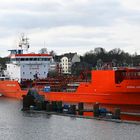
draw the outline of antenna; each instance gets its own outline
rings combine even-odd
[[[29,38],[25,37],[24,33],[22,33],[21,36],[19,44],[19,46],[21,49],[26,51],[27,53],[29,48],[30,47],[29,42],[29,40],[28,42]]]

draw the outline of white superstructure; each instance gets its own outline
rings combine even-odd
[[[10,61],[11,62],[7,63],[7,68],[5,72],[6,75],[12,80],[19,80],[17,81],[21,82],[21,80],[32,80],[36,78],[46,78],[53,58],[52,57],[51,55],[47,54],[40,54],[28,53],[24,54],[23,52],[23,48],[21,47],[22,43],[20,43],[20,45],[21,49],[10,50],[11,54],[10,55]],[[27,45],[28,49],[29,44],[27,44],[28,46]],[[24,38],[23,41],[25,41]],[[25,42],[24,45],[26,45]]]

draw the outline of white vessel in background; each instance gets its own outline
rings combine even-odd
[[[13,49],[8,51],[10,51],[10,56],[9,54],[10,60],[10,62],[6,64],[6,68],[5,72],[4,72],[6,76],[7,76],[12,80],[18,80],[16,81],[21,82],[23,80],[32,80],[36,78],[46,78],[50,67],[52,62],[53,62],[53,57],[49,54],[42,54],[28,53],[29,45],[28,38],[25,38],[23,34],[22,36],[18,47],[18,49]]]

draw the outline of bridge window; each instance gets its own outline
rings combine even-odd
[[[29,58],[30,61],[33,61],[33,58]]]
[[[20,58],[16,58],[16,61],[20,61]]]
[[[11,61],[16,61],[16,59],[15,58],[11,58]]]
[[[21,58],[21,61],[25,61],[25,58]]]

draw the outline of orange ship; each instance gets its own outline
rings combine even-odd
[[[140,121],[140,69],[136,69],[124,68],[126,69],[110,70],[93,70],[92,73],[92,78],[91,82],[85,82],[81,83],[75,92],[49,92],[39,91],[39,95],[44,95],[46,100],[53,101],[61,101],[67,103],[75,103],[83,102],[86,107],[89,108],[93,107],[93,104],[99,103],[100,107],[104,107],[111,111],[112,111],[116,108],[120,108],[121,112],[121,119],[133,120]],[[28,91],[28,89],[24,90],[22,90],[18,82],[17,81],[13,81],[3,80],[5,81],[0,81],[0,93],[5,96],[10,97],[19,98],[17,99],[22,99],[22,95],[26,95]]]

